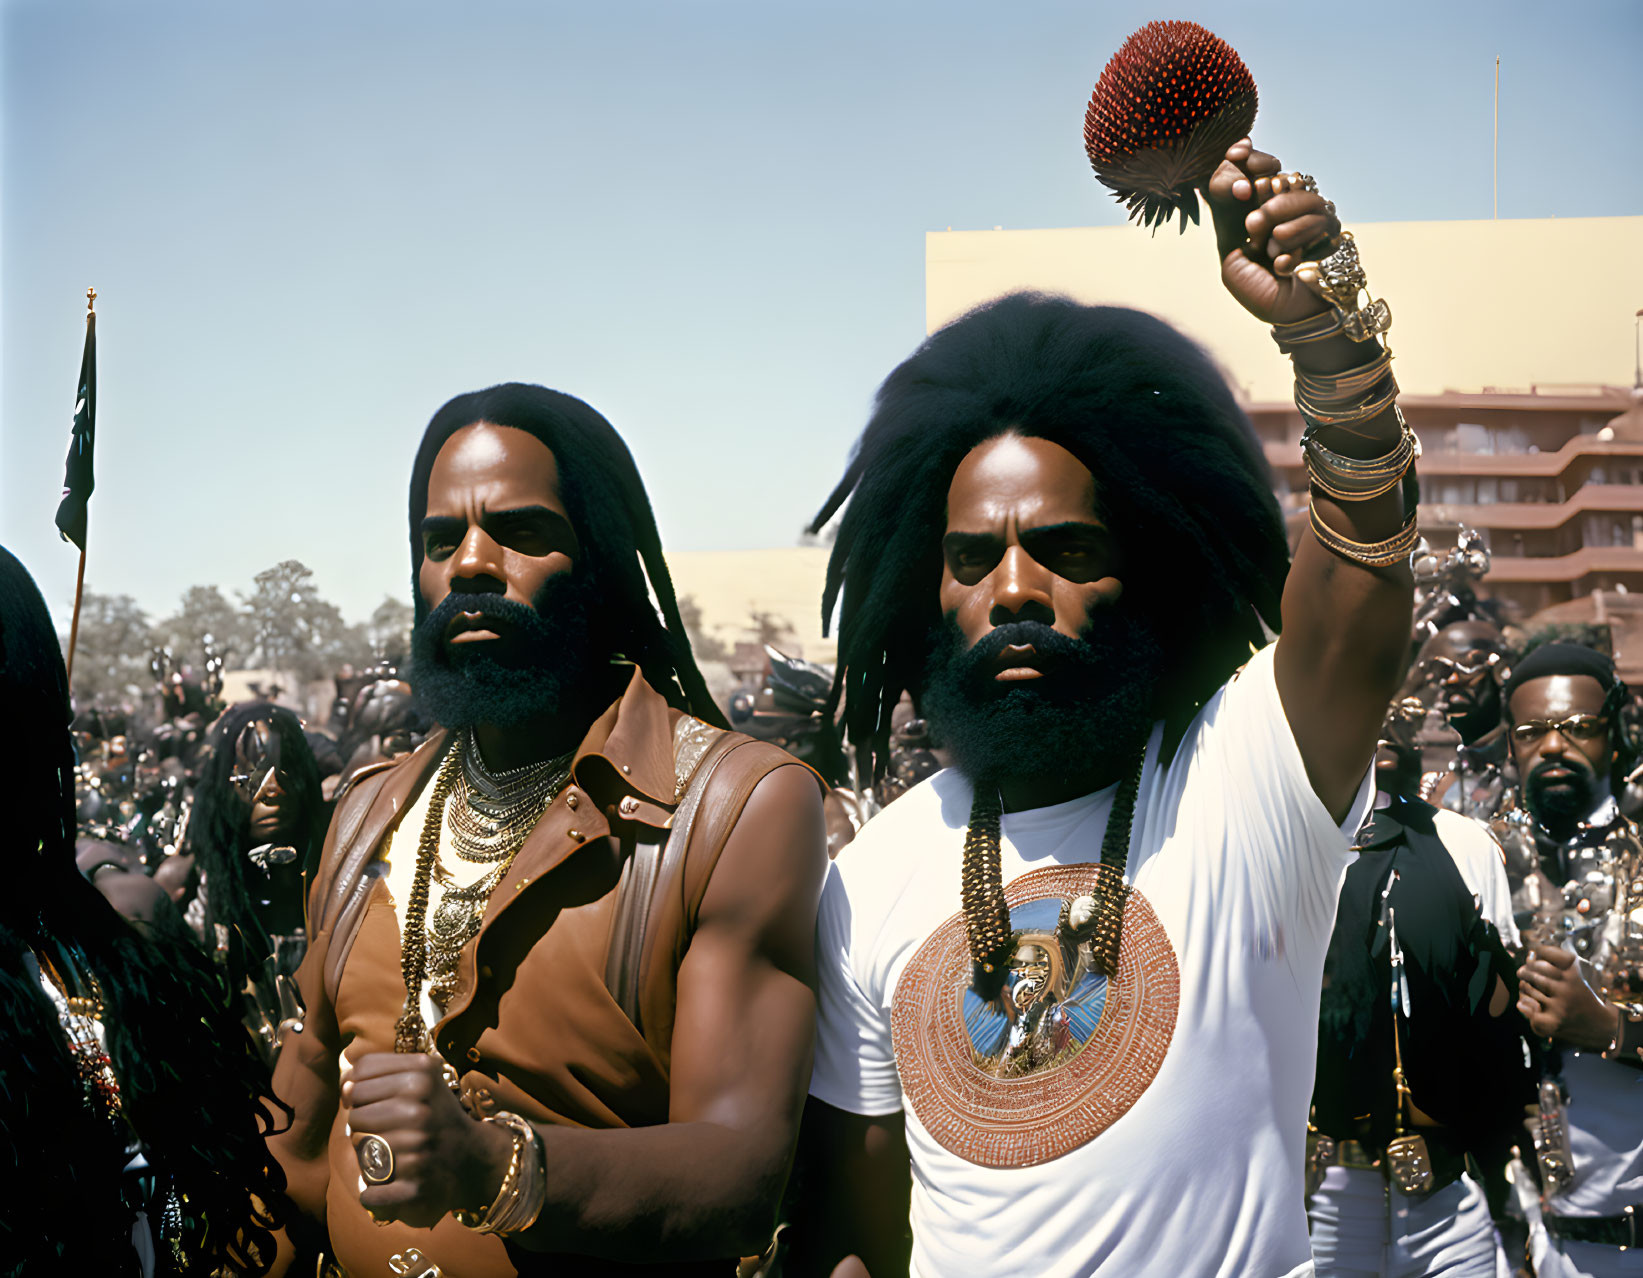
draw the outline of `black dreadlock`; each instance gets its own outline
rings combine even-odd
[[[93,976],[106,998],[105,1031],[124,1115],[161,1187],[177,1192],[182,1232],[162,1218],[157,1271],[264,1273],[275,1257],[272,1230],[285,1219],[284,1176],[264,1144],[278,1103],[226,990],[203,957],[185,947],[166,949],[136,932],[78,871],[75,860],[74,762],[67,683],[61,652],[44,602],[26,568],[0,547],[0,698],[18,746],[0,773],[0,801],[8,820],[0,843],[7,879],[0,901],[0,1198],[0,1261],[11,1274],[134,1273],[131,1207],[122,1195],[126,1132],[90,1109],[57,1013],[27,966],[30,954],[44,957],[84,995]]]
[[[480,421],[527,431],[552,450],[559,468],[562,499],[582,547],[587,567],[610,595],[601,597],[602,634],[609,636],[613,650],[639,666],[648,682],[674,706],[718,727],[728,726],[706,687],[691,652],[646,491],[629,450],[609,422],[591,406],[567,394],[530,384],[507,383],[452,398],[430,420],[415,460],[409,499],[413,599],[419,624],[428,612],[416,583],[423,559],[421,524],[426,511],[430,471],[440,449],[457,430]],[[662,616],[652,605],[646,587],[647,576]]]
[[[823,602],[824,627],[843,591],[833,709],[843,699],[845,730],[882,771],[893,709],[904,689],[919,693],[932,628],[938,621],[945,503],[952,476],[964,455],[989,438],[1012,431],[1058,443],[1096,475],[1103,512],[1125,557],[1123,606],[1145,615],[1166,657],[1156,716],[1179,726],[1265,639],[1262,622],[1275,633],[1289,558],[1285,530],[1259,443],[1223,379],[1200,349],[1164,322],[1132,309],[1084,306],[1062,297],[1019,292],[983,305],[937,332],[887,378],[843,478],[815,519],[815,532],[849,499],[830,560]]]

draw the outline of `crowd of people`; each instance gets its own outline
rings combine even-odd
[[[0,553],[0,684],[21,749],[4,774],[17,879],[0,901],[0,1141],[7,1171],[0,1268],[20,1273],[923,1275],[1602,1275],[1643,1271],[1634,1219],[1643,1193],[1643,871],[1638,703],[1603,648],[1531,635],[1476,590],[1488,553],[1470,536],[1442,555],[1417,541],[1417,444],[1397,408],[1386,326],[1332,203],[1242,139],[1207,187],[1226,288],[1294,360],[1312,487],[1310,521],[1291,538],[1258,443],[1220,372],[1187,339],[1147,314],[1028,293],[1001,298],[940,329],[889,376],[818,527],[843,510],[821,607],[840,627],[835,669],[771,653],[766,681],[715,704],[691,654],[643,481],[616,429],[573,396],[515,382],[456,397],[433,415],[411,460],[409,547],[416,606],[410,652],[339,678],[330,720],[311,725],[269,699],[223,705],[220,663],[157,657],[150,705],[76,708],[48,612],[24,566]]]

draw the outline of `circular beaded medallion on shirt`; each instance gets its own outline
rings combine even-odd
[[[1025,874],[1006,887],[1013,937],[1010,972],[998,999],[984,1000],[971,988],[972,961],[962,912],[935,930],[909,961],[897,984],[891,1013],[896,1062],[908,1103],[931,1136],[945,1148],[970,1162],[994,1167],[1025,1167],[1052,1160],[1090,1141],[1130,1108],[1157,1076],[1172,1039],[1179,1005],[1179,971],[1172,945],[1150,904],[1133,887],[1126,896],[1119,972],[1109,980],[1095,971],[1087,949],[1067,928],[1068,903],[1091,892],[1098,866],[1053,866]]]

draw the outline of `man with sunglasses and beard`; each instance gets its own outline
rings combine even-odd
[[[326,1250],[351,1275],[628,1274],[665,1261],[670,1274],[725,1274],[768,1247],[801,1113],[814,1033],[813,920],[826,858],[820,787],[814,774],[777,748],[725,730],[691,656],[647,498],[630,454],[609,423],[581,400],[539,387],[509,384],[455,398],[429,422],[411,475],[410,532],[416,608],[411,685],[438,730],[412,754],[355,780],[336,812],[309,904],[311,948],[298,977],[307,1013],[281,1055],[274,1089],[297,1113],[275,1146],[309,1230],[285,1249]]]
[[[792,1251],[806,1273],[825,1273],[852,1252],[875,1278],[1013,1273],[1055,1278],[1309,1273],[1302,1167],[1323,959],[1350,844],[1373,794],[1369,768],[1383,713],[1401,677],[1411,624],[1414,452],[1383,352],[1354,297],[1311,291],[1352,257],[1329,202],[1244,139],[1230,148],[1208,187],[1225,287],[1295,358],[1298,403],[1308,412],[1313,517],[1293,562],[1260,447],[1222,376],[1191,342],[1148,314],[1031,294],[1003,297],[942,328],[889,377],[824,520],[849,497],[831,559],[824,616],[841,592],[838,690],[851,740],[882,756],[893,705],[909,687],[955,765],[903,795],[837,857],[818,920],[820,1026],[808,1129],[807,1219]],[[1022,971],[1023,938],[1054,935],[1067,958],[1047,1012],[1067,1026],[1059,1051],[1004,1071],[996,1027]]]
[[[1609,657],[1581,645],[1549,643],[1534,649],[1515,665],[1502,687],[1525,814],[1509,827],[1518,851],[1514,899],[1529,948],[1520,972],[1520,1009],[1535,1033],[1551,1042],[1544,1057],[1540,1113],[1531,1120],[1541,1176],[1541,1221],[1531,1236],[1532,1256],[1540,1278],[1643,1273],[1639,1216],[1643,1214],[1643,886],[1643,849],[1636,826],[1620,814],[1614,794],[1636,757],[1618,716],[1628,694]]]

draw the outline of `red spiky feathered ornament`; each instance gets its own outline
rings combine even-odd
[[[1085,147],[1097,177],[1128,208],[1130,218],[1155,229],[1168,221],[1172,211],[1180,213],[1183,233],[1188,219],[1198,222],[1196,187],[1205,185],[1231,144],[1250,132],[1257,110],[1257,89],[1249,70],[1230,46],[1201,26],[1188,21],[1154,21],[1132,34],[1108,63],[1095,86],[1085,118]]]

